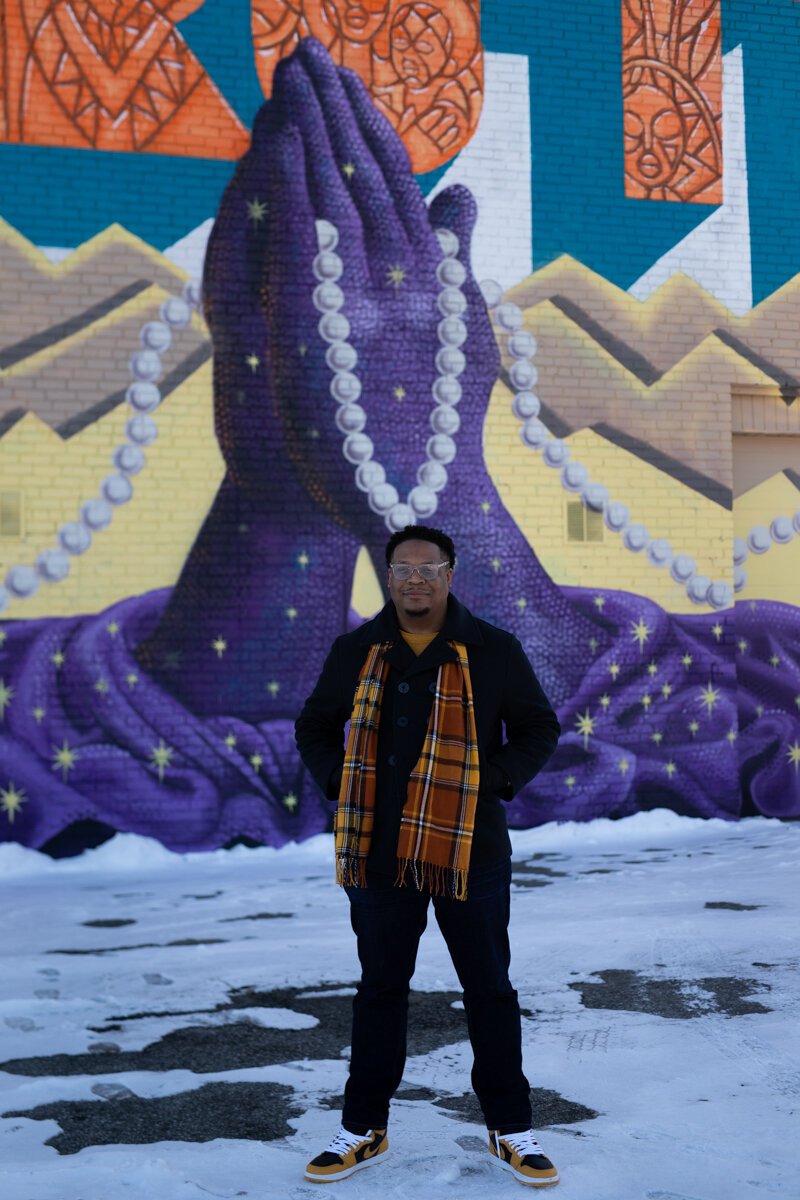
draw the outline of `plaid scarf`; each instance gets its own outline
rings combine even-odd
[[[429,723],[421,754],[410,776],[397,846],[398,868],[396,886],[404,884],[409,869],[418,890],[427,886],[431,893],[466,900],[467,879],[479,783],[478,751],[471,680],[465,644],[450,642],[458,659],[440,665]],[[338,804],[334,821],[337,882],[344,886],[366,886],[366,864],[374,822],[378,733],[383,688],[390,668],[384,656],[393,643],[385,642],[371,645],[359,676],[351,717]]]

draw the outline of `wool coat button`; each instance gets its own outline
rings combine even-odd
[[[406,682],[402,682],[398,684],[398,691],[404,694],[410,692],[410,685]]]
[[[408,717],[402,716],[397,719],[397,725],[400,727],[406,727],[408,724]]]

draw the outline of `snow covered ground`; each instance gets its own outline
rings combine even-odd
[[[335,1133],[346,1070],[350,996],[358,969],[345,896],[332,881],[332,845],[328,835],[280,851],[243,849],[179,857],[144,839],[120,836],[80,858],[54,862],[14,845],[0,846],[0,1115],[0,1195],[6,1200],[200,1200],[207,1197],[298,1198],[321,1194],[301,1177],[305,1163]],[[525,1066],[532,1084],[541,1142],[562,1171],[557,1193],[564,1200],[728,1200],[798,1195],[800,1078],[797,894],[799,827],[757,817],[738,824],[687,819],[662,811],[616,821],[546,826],[514,834],[515,880],[512,908],[512,973],[524,1010]],[[452,967],[433,921],[419,952],[408,1067],[393,1110],[388,1159],[333,1187],[337,1196],[468,1200],[522,1194],[519,1184],[489,1159],[469,1088],[470,1056]]]

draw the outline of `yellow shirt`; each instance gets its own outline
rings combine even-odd
[[[436,637],[438,632],[409,633],[401,629],[400,631],[404,640],[410,647],[416,656],[419,656]]]

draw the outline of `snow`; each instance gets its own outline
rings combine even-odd
[[[660,810],[617,821],[549,825],[513,833],[512,974],[523,1007],[525,1068],[534,1089],[546,1089],[597,1112],[596,1118],[536,1127],[562,1174],[557,1194],[565,1200],[747,1200],[765,1195],[796,1195],[800,1057],[794,1033],[799,1008],[796,891],[799,826],[757,817],[737,823],[696,820]],[[236,988],[290,989],[298,1007],[307,996],[351,995],[358,968],[346,897],[333,883],[331,837],[323,834],[300,845],[176,856],[148,839],[121,835],[76,859],[55,862],[13,844],[0,846],[0,898],[4,920],[0,967],[0,1060],[95,1053],[102,1070],[38,1075],[0,1071],[0,1113],[25,1112],[43,1104],[83,1101],[99,1106],[124,1106],[132,1095],[155,1105],[211,1085],[289,1085],[297,1115],[289,1118],[290,1135],[262,1142],[243,1137],[169,1141],[94,1145],[64,1155],[44,1143],[61,1131],[56,1119],[0,1118],[0,1170],[3,1200],[199,1200],[208,1196],[296,1198],[318,1195],[302,1176],[306,1161],[328,1144],[339,1118],[319,1100],[340,1093],[346,1079],[347,1047],[335,1055],[201,1072],[185,1068],[109,1070],[108,1042],[127,1055],[187,1030],[311,1038],[319,1021],[284,999],[268,1007],[247,995],[241,1008],[221,1008]],[[398,1099],[393,1106],[388,1159],[339,1185],[354,1200],[385,1194],[398,1200],[472,1200],[521,1194],[517,1181],[498,1170],[482,1146],[482,1126],[454,1118],[429,1099]],[[470,1045],[461,1039],[408,1059],[403,1086],[458,1097],[469,1091]],[[432,917],[421,945],[414,985],[416,992],[459,991],[453,968]],[[727,1015],[737,996],[749,1002],[743,1015]],[[684,1015],[662,1015],[675,996]]]

